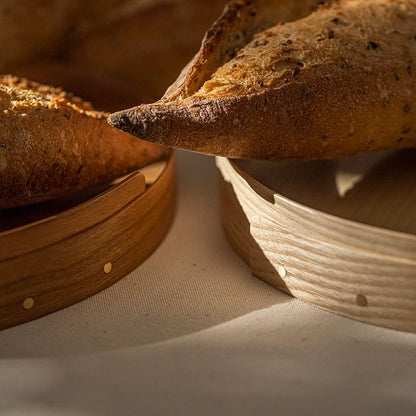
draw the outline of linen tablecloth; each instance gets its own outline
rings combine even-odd
[[[171,231],[160,247],[142,266],[108,289],[78,304],[32,322],[0,332],[0,415],[64,415],[72,416],[109,415],[366,415],[416,415],[416,335],[376,327],[346,319],[308,305],[279,292],[251,275],[249,269],[228,245],[221,226],[215,163],[211,157],[178,152],[177,160],[179,181],[177,215]]]

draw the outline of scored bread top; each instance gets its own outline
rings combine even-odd
[[[94,111],[92,105],[57,88],[47,86],[10,76],[0,76],[0,209],[26,205],[62,196],[116,178],[164,156],[166,152],[164,148],[132,138],[128,135],[109,126],[106,121],[107,113]]]
[[[212,70],[208,70],[209,78],[198,81],[195,62],[204,54],[200,52],[161,101],[151,105],[145,105],[113,114],[110,118],[110,123],[143,139],[179,148],[231,157],[265,159],[301,158],[306,159],[342,157],[365,152],[414,146],[416,142],[416,85],[414,78],[416,71],[416,0],[341,0],[330,5],[324,5],[304,19],[271,27],[253,36],[236,50],[229,34],[217,36],[228,39],[225,44],[218,41],[210,46],[206,36],[202,49],[207,57],[211,46],[214,55],[230,46],[231,53]],[[226,13],[213,27],[228,26],[234,34],[251,32],[236,28],[241,21],[236,14],[230,24]],[[260,4],[268,10],[276,10],[273,6],[283,2],[263,0]],[[232,6],[251,8],[257,2],[237,2]],[[202,78],[208,77],[203,69],[212,66],[212,61],[205,66],[200,63]],[[260,28],[265,27],[262,22],[255,25]],[[198,86],[194,89],[191,80]]]
[[[379,75],[373,69],[390,63],[386,58],[391,53],[395,56],[402,48],[402,54],[398,58],[410,59],[415,34],[415,2],[403,2],[401,6],[392,1],[371,0],[366,4],[360,0],[348,0],[334,5],[320,8],[318,12],[300,21],[275,26],[255,35],[252,40],[237,52],[236,56],[217,69],[210,79],[194,94],[195,97],[214,98],[232,97],[240,95],[261,93],[268,88],[281,88],[293,78],[315,69],[319,70],[323,76],[326,72],[331,76],[348,70],[348,65],[361,66],[363,72],[373,72],[375,77]],[[400,33],[377,24],[377,17],[382,17],[385,22],[392,23],[394,27],[400,27]]]
[[[204,82],[208,80],[217,69],[235,56],[236,52],[249,42],[253,35],[280,22],[295,20],[304,17],[317,8],[323,2],[319,0],[300,0],[296,1],[290,0],[234,0],[227,4],[221,16],[206,33],[199,51],[183,70],[177,79],[167,90],[161,101],[171,101],[185,98],[190,96],[203,86]],[[334,0],[327,0],[328,4]]]

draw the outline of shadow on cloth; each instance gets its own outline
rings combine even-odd
[[[178,160],[179,195],[176,219],[170,232],[160,247],[145,263],[124,279],[93,297],[63,310],[23,325],[5,330],[0,333],[0,358],[56,356],[88,353],[126,348],[168,340],[212,327],[264,308],[290,300],[290,298],[255,278],[251,275],[250,270],[234,252],[225,239],[221,225],[217,187],[217,174],[213,158],[179,152]]]

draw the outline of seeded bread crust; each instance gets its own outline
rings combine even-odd
[[[159,146],[136,140],[132,140],[130,136],[111,127],[106,121],[107,113],[94,111],[92,105],[64,92],[59,88],[54,88],[11,76],[0,76],[0,209],[22,206],[62,196],[113,179],[161,158],[165,155],[166,150]]]
[[[210,69],[211,76],[196,88],[188,87],[195,74],[188,67],[173,89],[160,101],[151,105],[145,105],[113,114],[109,120],[112,125],[146,140],[172,147],[235,158],[249,158],[274,160],[334,158],[381,150],[414,147],[416,143],[416,30],[416,0],[341,0],[330,5],[324,5],[306,18],[290,23],[276,25],[258,33],[242,46],[231,59],[224,59],[214,72]],[[233,34],[237,17],[230,19],[226,12],[213,27],[230,26]],[[208,41],[211,36],[207,35],[203,47],[205,54],[210,55]],[[254,2],[246,2],[244,7],[253,7]],[[235,7],[242,2],[234,2],[228,7]]]
[[[149,102],[159,97],[171,82],[184,63],[192,56],[205,29],[225,4],[226,0],[93,0],[87,2],[80,0],[4,0],[0,6],[0,22],[3,29],[0,35],[0,72],[15,74],[49,84],[59,85],[92,101],[96,107],[113,111],[140,102]],[[106,124],[107,113],[95,111],[89,104],[55,88],[8,76],[0,78],[0,209],[27,205],[62,196],[112,179],[165,156],[165,148],[136,140]]]

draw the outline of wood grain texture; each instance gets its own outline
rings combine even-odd
[[[153,170],[151,179],[153,183],[146,188],[144,175],[139,172],[134,173],[118,184],[92,199],[53,216],[13,229],[0,232],[0,329],[24,322],[68,306],[94,294],[112,284],[130,272],[145,260],[158,246],[166,234],[172,222],[174,213],[175,190],[174,157],[172,153],[169,159],[164,165],[159,164],[159,176]]]
[[[223,222],[228,239],[239,254],[250,266],[253,274],[277,288],[306,302],[357,320],[416,333],[416,206],[416,192],[411,185],[416,178],[416,151],[405,151],[396,153],[362,157],[345,161],[289,162],[277,163],[236,161],[217,157],[217,165],[221,173],[220,182]],[[336,185],[351,180],[344,194]]]

